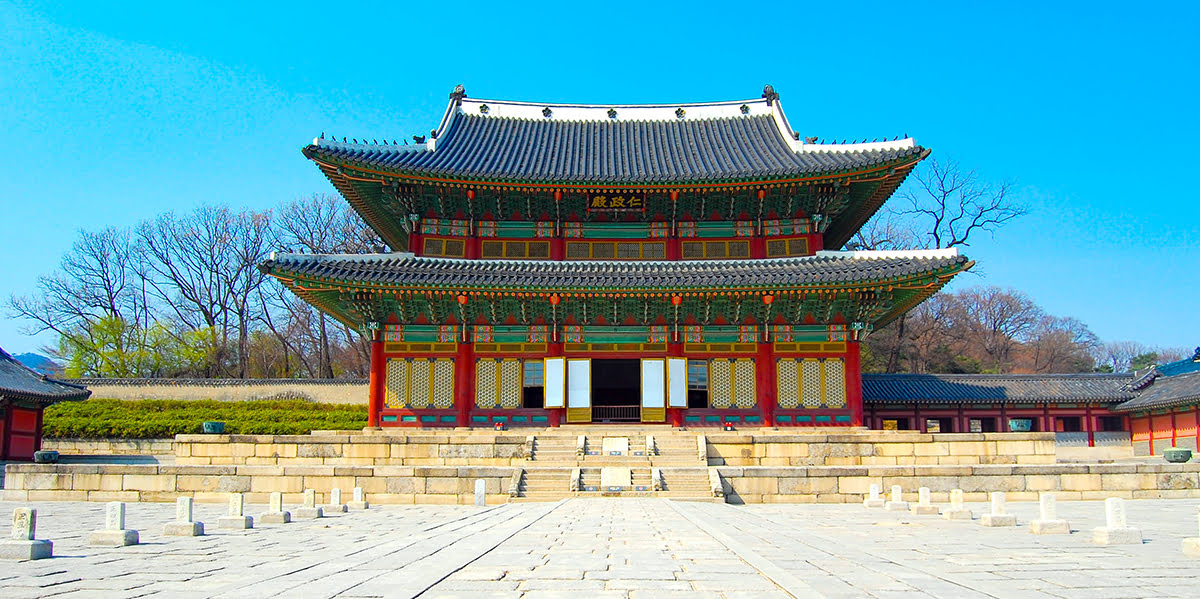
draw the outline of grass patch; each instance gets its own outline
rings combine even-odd
[[[363,428],[367,422],[367,407],[360,405],[323,404],[294,400],[272,400],[231,402],[213,401],[89,399],[81,402],[63,402],[45,409],[43,432],[44,438],[132,438],[139,439],[168,438],[178,434],[201,433],[204,421],[224,421],[226,434],[307,434],[314,430],[350,430]]]

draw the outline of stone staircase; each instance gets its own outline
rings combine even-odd
[[[714,494],[706,459],[701,458],[698,448],[698,435],[675,429],[650,430],[643,428],[606,426],[602,428],[572,427],[548,429],[533,436],[528,457],[513,501],[543,501],[575,496],[641,496],[713,501],[721,499]],[[602,476],[610,476],[622,483],[605,485]]]

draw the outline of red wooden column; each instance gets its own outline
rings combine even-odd
[[[845,362],[845,370],[847,389],[847,404],[851,411],[851,426],[863,426],[863,407],[860,341],[848,341],[847,346],[847,352]]]
[[[760,341],[757,345],[755,360],[757,394],[763,421],[763,426],[774,426],[774,412],[777,401],[777,376],[772,343]]]
[[[475,362],[473,348],[473,342],[464,342],[460,341],[457,346],[455,357],[456,386],[455,399],[455,406],[457,413],[458,426],[471,427],[471,412],[475,403]]]
[[[1095,447],[1095,442],[1094,434],[1096,426],[1094,422],[1095,418],[1092,413],[1090,402],[1089,404],[1085,404],[1085,429],[1087,433],[1088,443],[1088,447]]]
[[[682,427],[684,424],[684,416],[686,409],[667,407],[668,421],[672,427]],[[684,357],[684,347],[682,343],[675,342],[671,343],[667,343],[667,358],[674,358]],[[686,365],[685,367],[685,377],[686,375]]]
[[[371,356],[369,377],[368,418],[368,427],[377,428],[381,426],[381,414],[384,404],[385,383],[386,375],[386,363],[384,356],[381,329],[373,332],[370,344]]]

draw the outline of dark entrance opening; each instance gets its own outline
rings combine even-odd
[[[637,422],[641,420],[640,407],[641,401],[640,392],[640,360],[604,360],[592,359],[591,366],[592,418],[593,422]]]

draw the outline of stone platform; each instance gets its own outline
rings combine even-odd
[[[926,434],[864,430],[716,432],[650,426],[632,427],[581,426],[522,431],[458,430],[452,432],[328,431],[305,435],[179,435],[174,442],[176,464],[100,464],[8,465],[4,493],[8,500],[167,501],[183,496],[206,502],[225,502],[229,492],[247,493],[247,501],[265,502],[271,492],[282,492],[286,503],[300,504],[304,489],[316,490],[319,503],[327,503],[331,489],[363,488],[372,504],[473,504],[475,480],[483,480],[487,504],[552,500],[581,496],[633,496],[744,503],[806,502],[860,503],[872,484],[903,487],[906,499],[915,500],[917,487],[930,487],[934,502],[945,502],[951,489],[964,489],[968,501],[982,501],[990,491],[1006,491],[1011,501],[1036,501],[1041,492],[1053,491],[1062,499],[1200,497],[1200,464],[1054,464],[1054,435],[1049,433]]]

